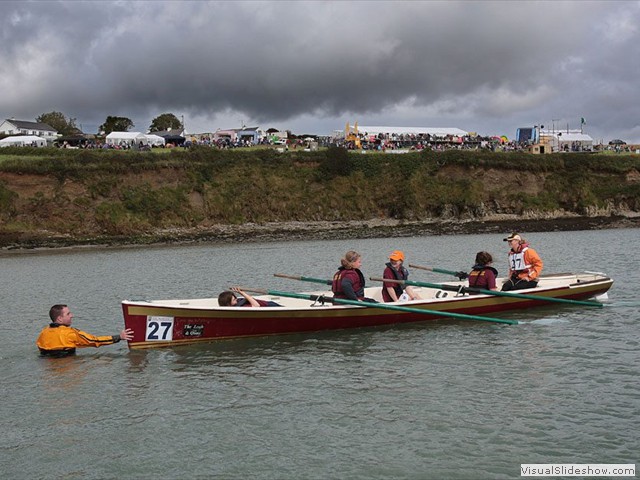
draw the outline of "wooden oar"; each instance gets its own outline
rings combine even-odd
[[[300,276],[296,276],[292,275],[276,273],[274,276],[277,277],[298,280],[303,281],[323,284],[327,285],[331,285],[332,281],[331,280],[327,280],[316,278]]]
[[[409,267],[412,268],[418,269],[440,273],[452,275],[462,280],[468,278],[468,274],[463,271],[457,271],[459,272],[439,268],[433,267],[422,266],[413,264],[409,264]]]
[[[374,308],[407,312],[412,313],[425,314],[456,318],[461,319],[509,324],[513,325],[518,324],[518,320],[510,320],[487,317],[434,310],[430,310],[419,308],[406,307],[384,303],[378,303],[364,302],[346,299],[338,299],[321,295],[315,295],[269,290],[259,289],[244,287],[238,287],[246,292],[258,293],[268,295],[304,299],[314,301],[327,301],[336,304],[352,305],[364,308]]]
[[[371,277],[370,280],[403,284],[404,285],[420,286],[445,290],[460,292],[466,292],[498,296],[528,299],[535,300],[588,306],[595,307],[603,307],[603,304],[598,302],[584,301],[550,297],[512,292],[507,292],[488,290],[473,287],[457,286],[440,284],[436,284],[424,282],[417,282],[405,280],[385,279],[381,278]]]

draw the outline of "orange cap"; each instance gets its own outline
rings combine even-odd
[[[399,261],[404,261],[405,257],[403,252],[399,250],[396,250],[392,252],[389,257],[390,260],[396,261],[401,260]]]

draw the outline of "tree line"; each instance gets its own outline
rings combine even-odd
[[[76,118],[66,117],[62,112],[52,111],[53,112],[44,113],[36,118],[36,122],[41,123],[45,123],[64,136],[75,135],[84,133],[77,127]],[[114,131],[128,131],[135,126],[132,120],[126,117],[114,116],[107,116],[106,120],[98,129],[98,134],[107,135]],[[154,132],[175,129],[183,130],[183,123],[172,113],[163,113],[153,119],[149,128],[149,132]]]

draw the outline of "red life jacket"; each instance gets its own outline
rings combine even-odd
[[[384,274],[389,270],[393,276],[395,280],[407,280],[409,272],[403,265],[399,271],[392,267],[391,263],[387,263],[385,271],[383,274],[383,278],[390,278]],[[387,286],[389,285],[383,283],[382,295],[384,302],[391,302],[392,298],[387,291]],[[400,285],[402,284],[393,283],[393,287],[399,299],[404,291],[404,286]]]
[[[332,282],[332,290],[335,298],[349,298],[343,288],[342,283],[345,278],[350,280],[355,294],[358,299],[364,298],[364,291],[365,283],[364,276],[359,269],[345,269],[344,267],[340,267],[334,276]]]

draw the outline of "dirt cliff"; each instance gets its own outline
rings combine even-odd
[[[462,157],[386,156],[350,156],[339,165],[327,157],[270,158],[266,161],[253,158],[176,160],[159,162],[155,159],[128,165],[101,163],[101,158],[74,164],[58,163],[56,168],[23,166],[0,169],[0,248],[100,244],[143,244],[160,242],[217,241],[246,241],[254,239],[332,238],[522,230],[553,230],[637,226],[640,213],[640,176],[637,159],[602,165],[592,159],[569,161],[567,156],[554,160]]]

